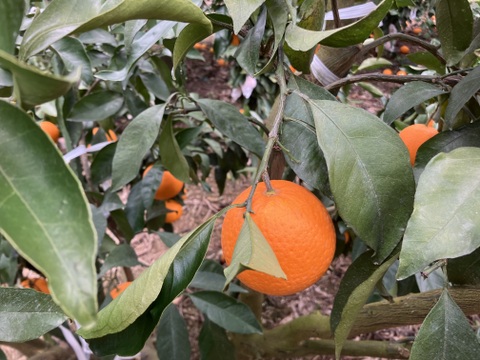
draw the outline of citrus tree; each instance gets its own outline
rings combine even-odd
[[[478,92],[480,88],[478,4],[467,0],[438,0],[433,3],[405,0],[367,2],[349,12],[354,1],[291,0],[262,0],[211,2],[184,0],[54,0],[50,2],[3,0],[0,4],[0,283],[0,341],[28,353],[41,337],[47,342],[51,334],[70,343],[78,358],[132,356],[147,349],[150,336],[155,332],[157,352],[164,358],[189,359],[188,330],[173,300],[185,294],[205,316],[199,339],[202,359],[290,357],[325,354],[421,359],[476,359],[480,345],[465,315],[478,314],[480,222],[480,137]],[[335,253],[349,250],[345,245],[346,232],[354,244],[354,260],[343,277],[330,317],[316,312],[265,331],[256,313],[262,294],[283,295],[299,291],[315,282],[327,269]],[[232,86],[250,84],[242,113],[233,104],[188,93],[184,59],[199,56],[195,45],[215,33],[215,56],[232,60]],[[182,237],[173,235],[171,223],[181,215],[184,184],[199,183],[208,189],[207,177],[212,173],[221,193],[229,176],[249,168],[253,168],[252,185],[227,207]],[[159,232],[170,249],[135,279],[130,268],[141,264],[130,244],[136,233]],[[359,84],[376,96],[385,95],[371,81],[401,83],[378,115],[347,104],[349,85]],[[413,343],[350,340],[358,334],[391,327],[423,323]],[[205,258],[215,221],[226,214],[222,238],[227,268]],[[377,70],[392,65],[383,52],[401,42],[402,76]],[[407,34],[402,29],[413,9],[424,18],[423,29]],[[118,286],[107,282],[110,269],[123,267],[128,282]],[[32,268],[40,277],[25,280],[22,269]],[[388,20],[396,19],[398,32],[388,32]]]

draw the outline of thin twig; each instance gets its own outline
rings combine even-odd
[[[334,21],[334,26],[335,28],[339,28],[341,26],[341,22],[337,0],[331,0],[331,5]]]

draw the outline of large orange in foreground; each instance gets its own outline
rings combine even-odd
[[[280,265],[287,276],[287,280],[279,278],[257,271],[247,270],[239,274],[238,278],[247,286],[256,291],[270,295],[290,295],[305,289],[315,283],[327,270],[334,256],[336,240],[335,229],[329,214],[321,202],[309,191],[303,187],[292,182],[281,180],[271,180],[274,192],[268,192],[264,182],[259,183],[253,197],[252,206],[252,219],[262,232],[276,256]],[[230,264],[237,239],[244,220],[244,214],[247,209],[243,207],[229,210],[226,215],[222,226],[221,243],[226,263]],[[251,188],[249,187],[240,194],[232,203],[236,204],[245,203]]]
[[[415,164],[416,155],[419,148],[422,144],[437,134],[439,133],[435,128],[429,127],[423,124],[415,124],[407,127],[401,131],[400,131],[399,135],[402,140],[405,144],[409,152],[411,165]]]

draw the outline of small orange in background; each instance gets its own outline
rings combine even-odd
[[[165,217],[165,223],[172,223],[176,221],[181,217],[183,212],[183,208],[181,204],[174,200],[166,200],[165,202],[165,206],[168,211]]]
[[[389,68],[384,69],[382,72],[384,75],[393,75],[393,71]]]
[[[121,283],[114,287],[110,292],[110,296],[114,299],[118,297],[131,283],[132,282],[123,282],[125,283]]]
[[[336,241],[336,233],[330,215],[320,200],[305,188],[292,182],[281,180],[271,180],[273,191],[268,191],[264,181],[258,184],[252,199],[252,209],[251,218],[260,230],[274,252],[281,267],[288,279],[279,278],[254,270],[247,270],[237,275],[241,282],[252,289],[265,294],[280,296],[293,294],[303,290],[310,286],[320,279],[328,269],[334,256]],[[244,222],[244,216],[246,209],[238,207],[227,211],[222,227],[221,240],[222,249],[227,264],[231,263],[235,245]],[[234,199],[233,204],[240,204],[245,202],[251,190],[250,186]]]
[[[414,27],[412,30],[413,33],[417,35],[420,35],[422,33],[422,29],[419,27]]]
[[[415,124],[407,127],[401,131],[400,131],[399,135],[402,140],[405,144],[409,152],[410,156],[410,160],[412,167],[415,163],[416,155],[419,148],[422,144],[434,136],[438,134],[438,132],[435,128],[429,127],[423,124]]]
[[[226,60],[222,58],[218,58],[216,61],[219,66],[223,67],[227,65],[227,61]]]
[[[163,173],[161,182],[155,194],[154,198],[157,200],[167,200],[172,198],[179,194],[185,184],[180,180],[176,178],[168,171],[164,171]],[[153,165],[148,165],[143,174],[143,178],[153,166]]]
[[[409,54],[410,52],[410,48],[406,45],[402,45],[399,50],[401,52],[399,53],[405,54]]]
[[[231,45],[234,46],[238,46],[240,43],[240,39],[238,35],[234,34],[233,33],[231,40]]]
[[[57,142],[60,136],[60,131],[57,126],[53,123],[49,121],[42,121],[41,123],[40,121],[40,126],[43,131],[48,134],[55,143]]]
[[[42,292],[46,294],[50,294],[50,293],[46,279],[42,277],[37,277],[39,278],[28,278],[24,280],[21,282],[21,286],[25,288],[30,288],[40,292]]]
[[[398,76],[406,76],[407,74],[407,72],[403,70],[399,70],[396,74]]]
[[[208,46],[204,43],[199,42],[195,44],[194,44],[193,48],[197,50],[205,50],[207,47]]]
[[[114,131],[110,129],[109,128],[108,133],[105,134],[107,140],[110,141],[114,142],[118,140],[118,139]],[[92,129],[92,134],[94,135],[98,132],[99,128],[100,127],[96,127]]]

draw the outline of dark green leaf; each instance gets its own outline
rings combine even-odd
[[[90,203],[90,207],[92,212],[92,218],[94,226],[96,231],[97,237],[99,244],[99,248],[101,245],[100,243],[104,237],[106,231],[107,225],[107,220],[104,215],[102,210],[98,208],[91,204]]]
[[[189,24],[182,30],[177,39],[175,43],[172,59],[173,61],[173,71],[175,71],[180,62],[181,62],[193,45],[207,37],[211,34],[211,31],[203,26],[198,24]]]
[[[428,164],[419,179],[415,197],[414,209],[405,231],[399,265],[398,278],[403,279],[421,270],[430,263],[436,260],[448,258],[455,258],[470,253],[480,246],[480,212],[476,210],[480,207],[480,148],[463,147],[454,150],[449,153],[441,153],[435,156]]]
[[[157,339],[156,344],[158,356],[161,358],[180,360],[190,360],[191,353],[188,330],[185,321],[174,304],[170,304],[164,311],[160,319],[160,322],[157,329]]]
[[[97,121],[106,119],[115,114],[120,110],[123,105],[123,96],[119,93],[106,90],[108,91],[100,91],[89,94],[78,101],[73,107],[67,118],[70,121]]]
[[[480,147],[480,122],[475,122],[461,128],[450,131],[443,131],[423,144],[418,150],[414,170],[415,177],[417,181],[420,175],[423,171],[430,160],[436,155],[441,152],[447,153],[459,147]]]
[[[468,0],[437,0],[435,6],[436,25],[440,42],[441,42],[443,54],[447,61],[447,65],[455,65],[463,56],[463,51],[468,48],[472,39],[473,27],[473,15]]]
[[[470,254],[457,258],[448,260],[447,269],[448,279],[451,283],[456,284],[480,285],[480,248],[479,248]]]
[[[1,50],[13,55],[15,51],[15,44],[23,18],[25,9],[25,2],[16,0],[2,0],[0,3],[0,50]]]
[[[235,360],[235,350],[227,335],[225,330],[214,323],[207,318],[204,322],[201,329],[199,337],[199,342],[201,358],[203,360]]]
[[[189,171],[189,165],[177,142],[173,132],[173,121],[170,116],[162,129],[159,140],[159,146],[162,163],[176,178],[184,182],[190,182]]]
[[[445,90],[432,84],[420,81],[408,83],[394,92],[387,104],[383,117],[384,122],[390,125],[395,120],[411,108],[437,96],[447,93]]]
[[[396,260],[398,256],[393,256],[381,265],[375,265],[372,256],[375,254],[371,251],[367,251],[357,258],[348,268],[341,282],[339,290],[336,294],[332,311],[330,322],[332,330],[334,333],[336,359],[339,359],[343,345],[346,340],[355,321],[357,315],[372,293],[376,285],[382,278],[389,268]]]
[[[101,150],[97,153],[92,163],[90,171],[91,171],[91,179],[93,184],[98,186],[104,182],[111,177],[112,171],[112,163],[113,159],[116,149],[117,143],[115,142],[106,146]]]
[[[80,77],[80,68],[65,77],[56,76],[43,72],[36,68],[25,63],[19,61],[13,56],[1,50],[0,51],[0,65],[12,73],[15,84],[15,95],[17,102],[21,104],[23,108],[30,108],[36,105],[42,104],[59,97],[65,94],[73,85],[77,83]]]
[[[435,56],[431,53],[426,51],[420,51],[411,53],[406,56],[411,61],[419,65],[423,65],[429,69],[433,70],[442,75],[445,74],[445,65]]]
[[[78,39],[70,37],[66,37],[51,45],[54,51],[55,50],[60,58],[61,58],[65,66],[68,71],[73,71],[79,67],[81,70],[81,78],[88,86],[94,81],[92,67],[84,46]]]
[[[135,118],[125,129],[118,143],[112,165],[112,191],[117,190],[132,180],[138,175],[142,161],[145,155],[154,143],[158,135],[163,116],[165,105],[157,105],[147,109]]]
[[[127,242],[131,241],[135,235],[135,233],[129,222],[127,217],[125,211],[121,209],[117,209],[115,210],[110,212],[111,217],[115,223],[117,229],[122,235]]]
[[[136,354],[143,348],[144,344],[157,324],[164,310],[190,283],[203,260],[209,243],[215,220],[224,213],[220,212],[182,238],[147,269],[119,296],[106,307],[99,312],[99,318],[95,327],[88,329],[80,329],[78,333],[89,340],[90,346],[96,354],[101,355],[118,354],[126,356]]]
[[[234,29],[234,33],[237,34],[256,9],[260,7],[266,0],[246,0],[242,1],[230,0],[226,0],[225,3],[229,13],[232,16]]]
[[[304,29],[296,25],[292,22],[286,29],[285,37],[286,41],[291,48],[295,50],[306,51],[314,47],[319,43],[327,46],[336,47],[344,47],[361,43],[368,38],[373,29],[377,28],[379,23],[385,16],[393,4],[393,0],[384,0],[379,4],[375,10],[365,17],[349,25],[336,29],[321,31],[315,31]]]
[[[143,188],[142,182],[139,182],[133,185],[129,193],[126,206],[125,207],[125,214],[127,218],[130,225],[135,233],[137,233],[143,230],[145,226],[145,212],[146,208],[144,204],[143,196],[142,192]]]
[[[168,20],[201,24],[206,28],[211,29],[211,23],[199,7],[189,0],[177,0],[173,2],[169,0],[122,0],[111,2],[105,2],[98,0],[84,0],[79,2],[67,0],[57,0],[49,4],[45,10],[36,17],[26,32],[24,36],[20,50],[20,58],[25,59],[43,50],[56,41],[74,32],[83,32],[136,19],[147,19]]]
[[[410,355],[410,360],[441,359],[476,360],[480,351],[480,344],[475,334],[463,312],[451,297],[447,289],[445,289],[440,298],[425,319],[413,344]]]
[[[6,102],[0,100],[0,139],[0,154],[0,231],[15,248],[18,252],[43,273],[48,279],[53,297],[66,314],[74,318],[83,325],[94,323],[97,310],[95,269],[94,262],[97,249],[97,243],[90,210],[80,182],[65,163],[60,153],[51,140],[29,116],[21,110]]]
[[[149,91],[153,93],[154,96],[163,101],[166,101],[171,94],[167,84],[161,76],[152,72],[147,72],[145,71],[139,74],[139,75],[145,86]]]
[[[57,327],[68,318],[54,302],[51,296],[31,289],[8,288],[0,287],[0,341],[11,342],[23,342],[35,339],[43,335],[49,331]]]
[[[146,33],[134,40],[127,52],[127,59],[124,67],[118,70],[105,70],[97,72],[95,76],[100,79],[112,81],[124,81],[135,64],[149,49],[169,32],[177,23],[172,21],[161,21]],[[197,25],[200,29],[205,30],[204,26],[200,25]]]
[[[141,264],[138,260],[137,256],[135,252],[131,246],[127,244],[122,244],[115,247],[109,254],[106,258],[100,269],[98,276],[100,278],[105,275],[107,271],[115,267],[131,267],[136,266]]]
[[[261,45],[264,33],[265,33],[265,28],[267,16],[267,11],[265,7],[260,14],[254,27],[250,30],[248,34],[238,47],[237,51],[235,52],[235,56],[238,63],[246,72],[253,75],[257,72],[257,64],[259,60],[260,50]]]
[[[189,295],[195,306],[207,316],[211,321],[229,331],[237,333],[248,334],[254,333],[258,334],[262,333],[262,329],[255,316],[249,307],[243,303],[221,292],[209,291],[200,291]]]
[[[8,360],[5,353],[4,353],[2,349],[0,349],[0,360]]]
[[[413,207],[413,198],[415,189],[413,174],[406,148],[395,131],[375,116],[363,110],[332,101],[310,100],[311,109],[315,122],[318,141],[324,153],[328,169],[331,190],[339,213],[343,219],[362,239],[369,246],[376,251],[376,258],[379,263],[386,258],[400,241]]]
[[[465,104],[469,101],[471,97],[477,93],[480,88],[480,66],[478,66],[461,80],[458,84],[454,86],[452,90],[449,98],[447,107],[445,110],[445,120],[446,124],[450,129],[454,124],[455,118]]]
[[[174,233],[163,231],[162,232],[158,232],[157,235],[159,236],[163,243],[169,247],[173,246],[175,243],[179,241],[180,237],[179,235]]]
[[[239,113],[238,109],[232,105],[218,100],[204,99],[196,101],[205,114],[218,130],[229,138],[261,158],[264,151],[265,143],[260,134],[247,119],[246,117]]]

